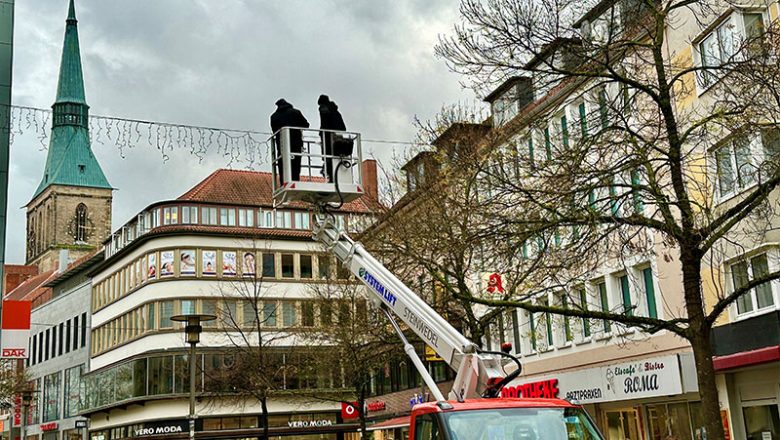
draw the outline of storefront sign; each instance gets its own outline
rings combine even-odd
[[[386,403],[383,401],[374,401],[376,402],[371,402],[367,403],[367,406],[368,412],[373,412],[382,411],[386,409]]]
[[[502,397],[558,397],[582,404],[634,399],[678,394],[682,393],[682,385],[678,355],[669,355],[638,360],[630,362],[609,364],[605,366],[549,376],[534,377],[535,381],[515,381],[507,386],[502,392]]]
[[[43,431],[53,431],[58,429],[58,425],[57,422],[51,422],[49,423],[45,423],[40,425],[40,430]]]
[[[179,433],[187,432],[189,429],[187,420],[172,420],[174,421],[169,421],[146,423],[143,428],[136,429],[134,432],[135,436],[144,436]]]
[[[22,400],[21,395],[17,394],[18,395],[14,395],[13,419],[13,427],[20,427],[22,419]]]
[[[76,420],[75,423],[75,428],[80,429],[87,428],[88,426],[88,421],[86,420]]]
[[[306,428],[325,427],[332,426],[333,422],[327,419],[320,420],[302,420],[288,421],[288,427],[293,428]]]
[[[359,412],[357,409],[357,402],[345,403],[347,402],[341,402],[341,416],[343,420],[350,419],[359,418]]]
[[[503,388],[500,396],[505,397],[548,398],[559,398],[558,379],[551,379],[514,386],[508,386]]]
[[[28,356],[27,350],[30,330],[31,301],[2,301],[2,338],[1,342],[2,358],[7,358],[26,359]]]

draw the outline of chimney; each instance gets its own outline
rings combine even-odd
[[[363,183],[365,194],[375,201],[378,201],[378,191],[377,168],[376,160],[370,159],[365,159],[361,165],[361,170]]]
[[[68,258],[69,253],[67,249],[60,249],[59,256],[58,268],[58,272],[62,273],[66,270],[69,263]]]

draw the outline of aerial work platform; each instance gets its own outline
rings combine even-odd
[[[269,138],[267,142],[271,148],[273,181],[273,197],[277,204],[284,204],[294,201],[302,201],[316,204],[326,202],[345,203],[356,199],[364,194],[361,165],[362,155],[360,134],[352,132],[284,127]],[[332,173],[332,181],[328,175]]]

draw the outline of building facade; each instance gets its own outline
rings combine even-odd
[[[91,273],[93,284],[90,359],[84,415],[90,418],[90,435],[93,440],[136,438],[185,438],[188,432],[189,363],[181,326],[170,319],[174,315],[200,313],[218,317],[205,324],[198,349],[196,438],[254,438],[262,432],[260,403],[248,388],[250,379],[226,389],[218,379],[239,362],[238,353],[262,344],[268,369],[277,369],[268,403],[268,427],[273,437],[318,438],[336,439],[356,430],[355,422],[342,419],[340,401],[349,393],[336,365],[329,371],[306,370],[308,359],[327,347],[308,347],[301,338],[304,333],[329,319],[332,310],[313,294],[313,289],[329,284],[352,283],[350,273],[311,239],[312,214],[297,204],[274,208],[271,192],[271,174],[246,171],[218,170],[179,198],[151,204],[105,242],[105,261]],[[351,232],[371,223],[372,201],[360,200],[346,204],[336,215],[337,223]],[[374,161],[365,161],[363,176],[375,175]],[[363,181],[367,188],[376,188],[376,182]]]

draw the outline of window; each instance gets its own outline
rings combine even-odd
[[[152,228],[157,228],[160,224],[160,209],[158,208],[159,209],[154,209],[152,212]]]
[[[292,301],[282,301],[283,327],[292,327],[297,324],[296,307],[296,303]]]
[[[609,312],[609,303],[606,283],[602,281],[597,284],[597,288],[601,307],[601,311],[605,312]],[[602,321],[604,333],[609,333],[611,330],[611,322],[606,319]]]
[[[180,313],[183,314],[194,314],[198,313],[196,306],[196,300],[192,299],[193,300],[181,300],[180,307]]]
[[[429,414],[417,416],[415,423],[415,439],[424,440],[441,440],[444,438],[439,429],[438,424],[433,416]]]
[[[160,318],[159,329],[169,329],[173,327],[173,322],[170,318],[174,315],[174,304],[172,300],[167,300],[159,302],[160,308]]]
[[[303,301],[301,304],[301,321],[302,326],[308,327],[312,327],[315,325],[314,318],[314,302],[310,301]]]
[[[587,296],[587,292],[584,287],[577,290],[579,301],[579,305],[582,311],[588,311]],[[590,323],[589,318],[581,318],[582,331],[583,339],[591,337]]]
[[[64,393],[64,417],[67,418],[77,416],[81,408],[81,396],[84,396],[86,391],[82,379],[84,365],[79,365],[65,370]]]
[[[633,304],[632,306],[630,289],[628,275],[623,275],[618,277],[622,297],[623,305],[623,313],[628,316],[633,316]]]
[[[262,277],[275,278],[276,274],[275,269],[275,258],[274,260],[275,255],[272,253],[263,253],[262,256]]]
[[[86,205],[80,203],[77,207],[75,212],[74,227],[75,225],[74,235],[74,239],[76,243],[84,243],[87,241],[88,229],[88,214]]]
[[[294,255],[290,254],[281,254],[281,266],[282,272],[281,276],[284,278],[294,278]]]
[[[260,227],[267,228],[274,228],[274,215],[273,211],[269,210],[261,210],[260,213]]]
[[[761,254],[751,258],[747,261],[742,261],[731,266],[732,283],[735,290],[747,284],[752,280],[764,277],[769,274],[768,260],[766,254]],[[737,314],[740,315],[775,305],[771,282],[766,282],[752,289],[745,294],[736,299]]]
[[[236,226],[236,213],[235,209],[231,208],[220,208],[220,224],[224,226]]]
[[[311,279],[313,274],[312,271],[312,255],[300,255],[300,277],[303,279]]]
[[[718,69],[743,58],[737,52],[745,42],[759,38],[764,34],[763,14],[753,12],[749,13],[734,13],[728,17],[712,31],[701,40],[697,48],[701,67],[712,67],[700,72],[698,78],[700,88],[705,89],[712,85],[722,76],[723,72]]]
[[[181,206],[182,212],[182,224],[198,224],[198,208],[194,206]]]
[[[156,303],[151,303],[146,305],[146,330],[151,331],[156,328],[156,322],[155,318],[156,312]]]
[[[331,260],[328,256],[324,255],[318,255],[318,268],[319,278],[324,279],[329,279],[331,276]]]
[[[58,355],[62,355],[64,346],[63,342],[64,338],[64,323],[60,323],[59,325],[58,334]]]
[[[163,210],[163,224],[167,225],[172,224],[178,224],[178,207],[164,207]]]
[[[319,307],[320,315],[320,324],[324,326],[332,325],[332,304],[329,300],[325,300],[320,303],[320,309]]]
[[[262,325],[269,327],[276,327],[277,323],[277,303],[274,301],[264,301],[262,305],[263,307],[262,312],[263,310]]]
[[[202,210],[202,224],[207,225],[217,225],[217,208],[211,208],[203,207]]]
[[[254,227],[254,209],[239,209],[238,212],[239,216],[238,220],[239,226],[246,227]]]
[[[571,329],[570,319],[569,316],[562,315],[563,327],[563,331],[564,341],[568,343],[572,341],[573,337]],[[569,303],[568,294],[564,293],[560,295],[560,306],[564,309],[569,309]]]
[[[294,215],[295,229],[302,229],[306,230],[310,229],[310,221],[308,212],[295,212]]]
[[[733,139],[729,140],[715,151],[715,156],[717,171],[717,180],[720,196],[725,197],[732,195],[756,182],[756,164],[751,163],[751,158],[753,154],[751,151],[751,138],[745,135],[738,135]]]
[[[43,422],[49,422],[59,419],[60,383],[60,372],[57,372],[44,377],[44,401]]]
[[[658,317],[654,288],[654,282],[651,268],[646,268],[642,270],[647,306],[647,312],[649,317],[654,318]]]
[[[279,228],[289,229],[292,227],[291,222],[291,212],[287,211],[276,211],[276,227]]]

